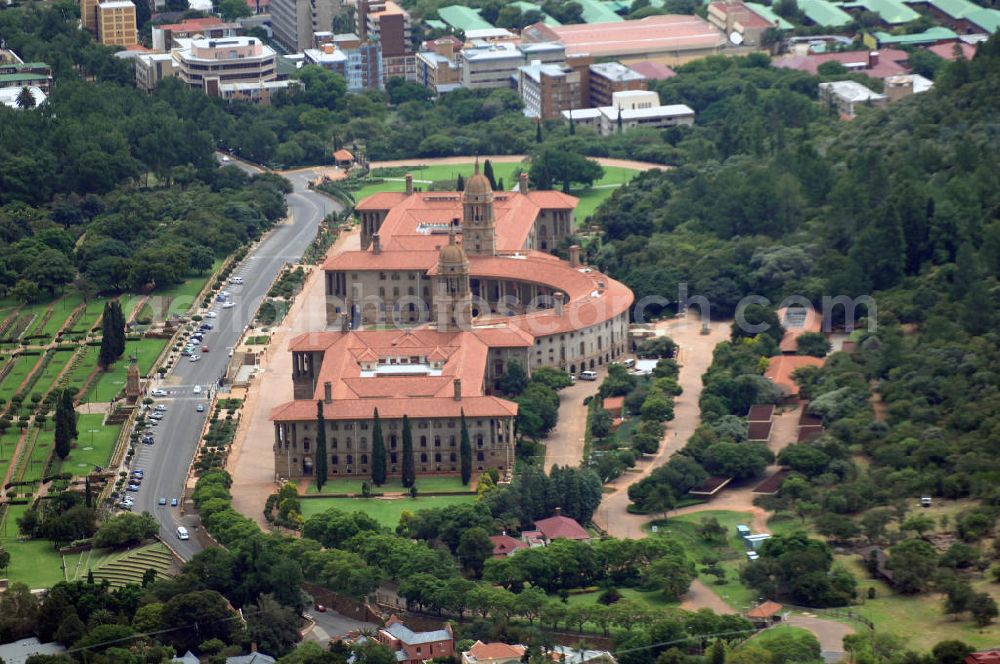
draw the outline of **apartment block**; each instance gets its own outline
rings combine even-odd
[[[188,19],[175,24],[166,24],[152,27],[153,50],[161,52],[167,52],[179,46],[178,39],[223,39],[242,35],[243,27],[238,23],[228,23],[215,16],[193,19]]]
[[[456,54],[462,47],[462,43],[453,37],[449,36],[424,43],[424,49],[416,55],[417,63],[417,82],[433,90],[439,94],[460,86],[461,82],[461,72],[457,61]]]
[[[130,0],[114,0],[107,2],[102,2],[97,5],[97,33],[100,43],[111,46],[128,46],[138,43],[136,21],[136,7]]]
[[[625,91],[613,93],[612,105],[595,108],[581,108],[564,111],[560,114],[564,121],[573,123],[578,127],[588,127],[603,136],[627,132],[637,128],[662,129],[677,126],[689,126],[694,124],[695,112],[689,107],[683,104],[671,105],[660,105],[658,94],[654,91]]]
[[[461,71],[461,87],[475,89],[511,87],[515,85],[518,68],[536,61],[542,64],[563,64],[565,60],[565,49],[559,42],[530,44],[494,43],[488,44],[476,42],[471,48],[462,48],[457,57]]]
[[[365,89],[383,89],[381,49],[378,42],[363,41],[355,34],[316,33],[317,47],[304,50],[304,63],[317,65],[339,74],[346,79],[348,91],[355,92]]]
[[[153,53],[151,54],[141,54],[134,59],[136,87],[147,92],[152,92],[161,80],[177,76],[179,65],[171,53]]]
[[[524,112],[528,117],[544,119],[558,118],[561,112],[581,105],[581,80],[580,72],[565,65],[543,64],[539,61],[533,61],[530,65],[520,66],[517,71],[517,89],[525,105]]]
[[[590,107],[596,107],[612,105],[613,94],[617,92],[628,91],[645,90],[647,86],[646,78],[641,74],[628,67],[617,62],[609,62],[589,65],[589,88],[586,101]]]
[[[343,3],[339,0],[271,0],[270,7],[272,28],[274,39],[283,47],[292,52],[300,52],[313,45],[315,33],[330,31],[334,20],[343,10]]]
[[[223,40],[191,40],[188,47],[174,51],[174,57],[178,63],[178,76],[191,87],[201,89],[211,96],[223,96],[219,85],[237,83],[261,83],[276,80],[276,52],[253,37],[237,37]]]
[[[410,14],[392,0],[358,0],[357,8],[358,33],[361,38],[376,42],[380,45],[382,59],[383,81],[393,77],[398,77],[413,81],[417,81],[417,59],[411,42],[412,24]]]

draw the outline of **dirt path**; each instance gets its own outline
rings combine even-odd
[[[268,418],[273,407],[292,399],[291,355],[288,351],[288,341],[301,332],[326,330],[326,320],[323,269],[315,269],[310,274],[281,326],[274,331],[261,361],[261,370],[251,383],[244,406],[244,412],[227,464],[227,469],[234,477],[232,491],[234,508],[246,516],[258,521],[262,527],[267,528],[262,512],[267,496],[275,491],[275,467],[272,447],[274,441],[273,426]],[[336,253],[360,248],[358,231],[354,231],[340,235],[331,252]]]
[[[475,160],[476,156],[456,156],[441,158],[415,158],[411,159],[370,162],[370,168],[383,168],[416,165],[431,165],[466,164]],[[623,159],[607,158],[593,158],[603,166],[629,168],[642,171],[653,169],[668,169],[667,165]],[[488,159],[493,163],[519,163],[525,159],[527,155],[488,155],[478,157],[482,160]]]
[[[711,322],[709,335],[701,335],[698,313],[691,311],[686,318],[672,319],[657,325],[657,331],[670,336],[678,344],[680,369],[679,381],[684,393],[675,401],[675,419],[669,423],[659,451],[652,459],[647,458],[637,465],[638,472],[628,472],[609,485],[613,492],[605,496],[594,518],[594,522],[613,536],[624,538],[640,538],[645,536],[643,525],[656,517],[632,514],[627,511],[628,503],[627,487],[647,476],[656,468],[664,464],[674,452],[679,451],[700,423],[699,399],[702,387],[701,377],[710,364],[714,347],[729,337],[730,327],[729,322]]]
[[[843,642],[844,637],[857,631],[849,624],[819,618],[806,613],[801,615],[790,615],[786,621],[789,625],[806,629],[814,634],[819,641],[825,659],[829,662],[843,661],[845,653]]]
[[[737,613],[729,605],[703,582],[699,579],[695,579],[691,584],[688,592],[682,597],[681,608],[686,610],[695,611],[705,608],[711,609],[715,614],[728,614]]]

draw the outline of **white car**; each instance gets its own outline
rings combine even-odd
[[[218,312],[210,311],[204,314],[204,317],[209,318],[216,318],[218,314],[216,313]]]
[[[168,396],[168,392],[166,390],[160,389],[155,389],[151,391],[151,395],[157,397],[163,397]]]
[[[201,359],[201,355],[192,355],[189,357],[189,361],[193,362],[197,362]]]
[[[195,385],[193,388],[193,393],[196,394],[201,394],[202,392],[202,387],[199,385]]]
[[[232,301],[227,301],[223,304],[223,308],[226,309],[233,308],[236,304]]]
[[[235,285],[241,285],[245,282],[243,277],[237,277],[230,278],[230,282]]]
[[[231,161],[229,156],[222,156],[221,161],[224,163],[228,163]]]

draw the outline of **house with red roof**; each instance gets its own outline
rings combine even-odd
[[[546,545],[556,539],[569,539],[578,541],[589,542],[591,538],[590,534],[574,519],[561,515],[561,508],[556,507],[554,516],[535,521],[535,531],[523,533],[523,537],[531,537],[537,534],[542,544]]]
[[[820,367],[825,363],[823,359],[810,356],[781,355],[770,358],[769,363],[764,375],[768,379],[780,389],[786,399],[797,399],[799,394],[799,387],[793,377],[793,373],[800,368],[809,367]]]
[[[489,537],[494,546],[492,556],[495,558],[503,558],[512,555],[515,551],[525,548],[529,546],[525,541],[519,540],[504,533],[504,534]]]
[[[477,640],[469,650],[462,653],[462,664],[513,664],[520,662],[526,650],[524,645],[512,645],[500,642],[486,643]]]
[[[964,661],[964,664],[1000,664],[1000,649],[992,649],[994,650],[974,652],[968,655]]]

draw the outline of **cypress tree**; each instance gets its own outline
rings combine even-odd
[[[415,468],[413,451],[412,436],[408,415],[403,415],[402,445],[402,485],[407,488],[414,486],[415,482]]]
[[[486,159],[484,165],[483,173],[489,182],[493,191],[497,191],[497,184],[494,173],[492,165],[489,159]]]
[[[541,123],[536,121],[536,129],[535,142],[541,144],[543,141],[541,126]]]
[[[99,365],[105,370],[112,365],[117,357],[115,352],[117,344],[114,333],[114,323],[111,303],[105,303],[102,319],[102,336],[98,361]]]
[[[89,481],[89,475],[85,477],[85,506],[89,508],[92,507],[92,496],[90,480]]]
[[[470,439],[463,408],[461,412],[460,421],[461,432],[460,437],[460,449],[461,477],[463,485],[468,485],[471,479],[472,463],[472,452]]]
[[[498,185],[496,189],[498,191],[504,191],[505,189],[504,181],[502,177],[498,180]]]
[[[314,465],[316,474],[316,482],[317,490],[321,492],[323,487],[327,480],[328,469],[327,456],[327,448],[325,422],[322,400],[317,400],[317,425],[315,461]]]
[[[119,300],[112,301],[112,307],[114,315],[114,325],[116,358],[121,357],[124,353],[126,348],[125,317]]]
[[[373,485],[380,486],[386,482],[386,451],[382,431],[378,410],[375,407],[373,417],[372,452],[371,475]]]
[[[55,416],[55,450],[60,459],[64,459],[70,454],[72,441],[76,436],[76,415],[73,409],[72,399],[67,390],[63,390],[62,395],[57,404]]]
[[[459,173],[456,180],[456,191],[464,191],[464,179],[463,174]]]

